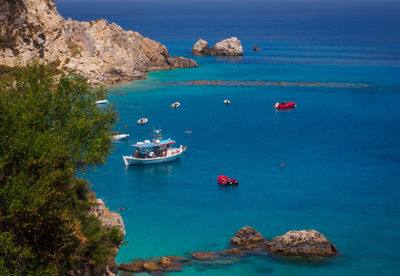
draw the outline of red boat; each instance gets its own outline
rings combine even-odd
[[[274,105],[275,109],[290,109],[296,107],[296,103],[294,102],[280,102],[282,103],[277,103]]]
[[[222,185],[226,186],[227,185],[237,185],[239,184],[237,180],[233,179],[223,175],[221,175],[217,178],[217,182]]]

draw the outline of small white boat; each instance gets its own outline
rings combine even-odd
[[[227,99],[226,99],[222,102],[225,104],[231,104],[231,101]]]
[[[94,103],[99,104],[106,104],[110,102],[107,100],[99,100]]]
[[[128,134],[117,134],[119,135],[115,135],[111,138],[115,141],[116,140],[127,139],[127,137],[131,136]]]
[[[180,145],[179,149],[172,146],[177,142],[171,139],[162,139],[161,130],[154,130],[153,141],[147,140],[143,142],[138,142],[132,146],[136,148],[134,154],[129,156],[123,156],[123,159],[126,166],[131,165],[146,165],[162,163],[172,161],[178,159],[186,149],[186,146]]]
[[[175,108],[179,108],[181,104],[179,103],[181,102],[175,102],[169,105],[172,106],[170,107],[177,109]]]
[[[140,118],[137,122],[137,124],[142,125],[147,124],[149,120],[146,118]]]

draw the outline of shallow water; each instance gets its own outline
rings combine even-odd
[[[191,266],[170,275],[359,275],[394,274],[399,270],[400,216],[400,110],[397,104],[400,100],[400,51],[399,20],[391,16],[395,9],[384,6],[373,9],[362,8],[356,13],[342,7],[347,12],[338,18],[322,6],[310,6],[309,14],[313,20],[305,20],[305,16],[291,16],[288,21],[278,15],[263,18],[262,13],[271,12],[259,3],[253,15],[248,5],[229,9],[231,14],[239,14],[241,8],[249,10],[241,16],[242,23],[237,23],[234,16],[224,16],[224,26],[216,13],[207,14],[208,20],[196,25],[196,18],[207,11],[199,8],[191,21],[182,11],[195,9],[189,4],[158,4],[150,19],[135,9],[125,13],[127,2],[117,2],[112,9],[102,2],[92,9],[77,3],[67,5],[60,0],[60,10],[63,15],[81,19],[103,16],[128,28],[137,30],[167,45],[171,54],[190,56],[190,48],[201,35],[208,35],[211,43],[236,33],[243,42],[246,56],[238,58],[198,57],[199,68],[183,69],[150,73],[147,79],[113,88],[109,98],[120,113],[121,119],[118,125],[121,133],[131,133],[129,140],[116,142],[114,151],[105,165],[86,174],[98,196],[112,209],[127,208],[121,212],[126,226],[128,244],[120,249],[117,262],[129,262],[133,258],[170,255],[185,255],[193,251],[225,250],[231,236],[244,225],[253,226],[268,239],[294,229],[317,229],[333,242],[341,252],[338,256],[323,262],[296,261],[262,256],[249,257],[231,266]],[[162,127],[165,139],[170,137],[189,147],[180,161],[152,166],[125,167],[121,156],[134,150],[129,145],[148,138],[153,127]],[[163,82],[185,82],[195,80],[360,83],[369,85],[351,87],[279,86],[222,86],[164,85]],[[222,187],[216,184],[216,177],[222,173],[240,181],[239,187]],[[297,102],[297,109],[279,113],[273,109],[273,103],[284,100]],[[145,126],[137,126],[136,119],[146,116],[151,121]],[[177,110],[170,108],[169,103],[177,101],[183,105]],[[136,1],[131,7],[142,8],[145,4]],[[221,102],[227,97],[233,103],[228,106]],[[259,53],[251,50],[255,43],[260,47]],[[182,24],[183,17],[188,24]]]

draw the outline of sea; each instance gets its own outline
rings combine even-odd
[[[350,0],[346,1],[306,1],[182,0],[112,0],[55,0],[61,15],[78,20],[106,19],[166,45],[171,54],[195,59],[200,67],[148,73],[148,78],[111,87],[108,98],[121,117],[115,129],[131,135],[127,141],[116,141],[114,149],[104,166],[93,168],[81,177],[89,180],[98,197],[103,199],[108,207],[122,215],[127,233],[116,259],[119,264],[135,259],[170,255],[187,256],[194,251],[216,251],[228,248],[230,239],[241,227],[249,225],[269,239],[292,230],[316,229],[335,244],[339,251],[336,257],[325,259],[280,258],[269,255],[252,256],[225,262],[189,265],[180,272],[172,272],[167,275],[397,275],[400,270],[400,18],[400,3],[395,1]],[[121,156],[133,153],[132,144],[151,138],[150,133],[160,127],[165,138],[171,138],[188,147],[181,159],[170,163],[147,166],[125,166]],[[191,48],[198,39],[205,39],[212,45],[221,40],[234,36],[240,38],[244,51],[244,57],[196,57],[191,55]],[[233,187],[222,187],[215,180],[221,174],[237,179],[240,185]],[[289,111],[277,111],[272,107],[279,101],[295,101],[298,107]],[[141,116],[149,119],[148,125],[140,126],[135,123]],[[182,103],[180,108],[172,109],[169,104],[176,101]],[[231,105],[223,105],[223,99],[230,99]],[[196,85],[196,80],[204,80],[203,85]],[[255,44],[260,51],[252,51]]]

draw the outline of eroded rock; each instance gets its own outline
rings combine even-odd
[[[243,49],[240,40],[236,37],[232,37],[221,41],[215,44],[213,47],[209,48],[209,45],[207,41],[200,39],[196,42],[192,49],[192,55],[202,55],[225,56],[243,56]]]
[[[281,236],[276,237],[266,244],[266,248],[270,253],[278,255],[297,256],[332,256],[337,253],[337,249],[333,243],[329,241],[326,237],[317,231],[313,230],[303,230],[301,231],[291,231]]]
[[[243,49],[240,40],[236,37],[232,37],[230,38],[229,38],[219,42],[213,46],[210,50],[211,55],[222,56],[243,56]]]
[[[209,45],[208,42],[202,39],[199,39],[195,44],[192,49],[192,54],[195,55],[209,55],[210,53]]]
[[[117,227],[124,236],[125,236],[126,233],[124,224],[122,218],[120,214],[114,212],[110,212],[101,199],[96,199],[96,202],[89,213],[90,215],[94,215],[98,217],[106,231],[110,231],[112,227]]]
[[[266,239],[257,231],[253,228],[249,226],[245,226],[238,231],[236,233],[231,239],[231,244],[237,247],[249,250],[254,248],[263,246],[266,241]]]

